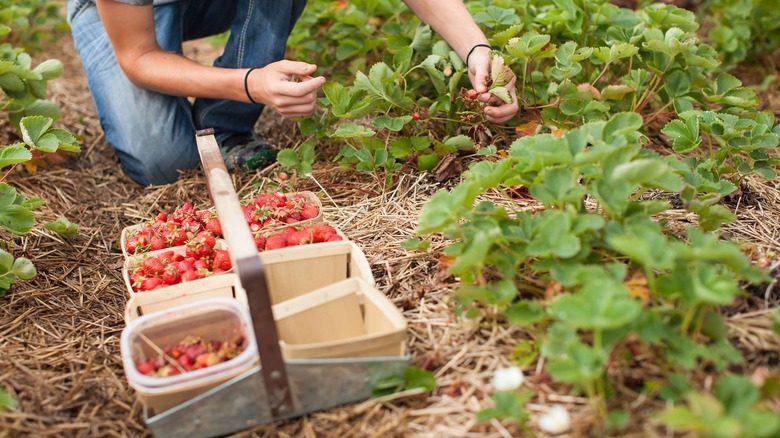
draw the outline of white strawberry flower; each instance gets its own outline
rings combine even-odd
[[[556,405],[551,408],[547,413],[540,417],[538,422],[540,429],[548,433],[556,435],[568,431],[571,425],[571,419],[568,410],[562,406]]]
[[[496,370],[493,376],[492,383],[495,390],[500,391],[510,391],[519,387],[523,383],[524,377],[521,369],[516,366],[511,366],[513,367],[501,368]]]

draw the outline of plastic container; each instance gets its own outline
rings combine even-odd
[[[149,409],[156,413],[160,413],[212,388],[229,379],[249,370],[258,364],[259,360],[253,329],[247,310],[235,300],[220,298],[214,298],[194,303],[174,307],[152,314],[141,316],[126,326],[121,335],[121,353],[128,382],[136,391],[140,401]],[[141,374],[136,368],[136,364],[158,356],[158,352],[150,343],[161,349],[175,345],[190,335],[223,342],[244,336],[244,350],[234,358],[212,366],[167,377],[154,377]]]
[[[400,311],[388,298],[361,278],[350,278],[273,306],[274,317],[277,323],[281,350],[285,359],[303,359],[404,356],[407,324]]]

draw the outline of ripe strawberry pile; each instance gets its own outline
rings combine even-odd
[[[186,202],[169,215],[161,211],[153,220],[144,224],[141,229],[130,233],[125,240],[125,249],[128,254],[135,254],[183,245],[199,233],[205,230],[217,237],[222,237],[222,227],[216,213],[210,210],[196,210],[191,203]],[[302,193],[287,195],[281,192],[262,194],[253,200],[242,202],[242,210],[252,233],[256,234],[269,228],[298,223],[318,217],[320,213],[318,205]]]
[[[148,291],[176,284],[195,280],[228,271],[233,268],[229,252],[222,249],[215,249],[217,239],[208,231],[201,231],[186,243],[184,255],[171,250],[166,251],[145,258],[128,272],[129,278],[133,291],[137,292]]]
[[[313,243],[317,243],[344,240],[331,225],[323,224],[317,225],[311,225],[298,228],[294,227],[288,227],[276,233],[267,236],[261,233],[255,233],[255,244],[258,251],[278,249],[293,246]]]
[[[244,349],[244,338],[240,337],[234,341],[223,342],[207,340],[197,336],[188,336],[178,344],[172,347],[163,348],[163,354],[136,364],[136,369],[142,374],[154,377],[166,377],[215,365],[231,359],[239,355]]]

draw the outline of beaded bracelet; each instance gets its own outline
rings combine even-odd
[[[492,50],[492,46],[488,44],[481,43],[473,46],[469,51],[466,58],[466,65],[468,69],[469,67],[469,59],[475,49],[479,47],[485,47]]]

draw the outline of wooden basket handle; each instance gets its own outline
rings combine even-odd
[[[246,292],[261,363],[261,367],[271,412],[274,418],[294,410],[286,369],[279,344],[278,333],[272,311],[272,306],[263,266],[258,255],[252,234],[246,221],[236,192],[218,147],[212,128],[196,131],[196,141],[211,197],[215,206],[240,284]]]

